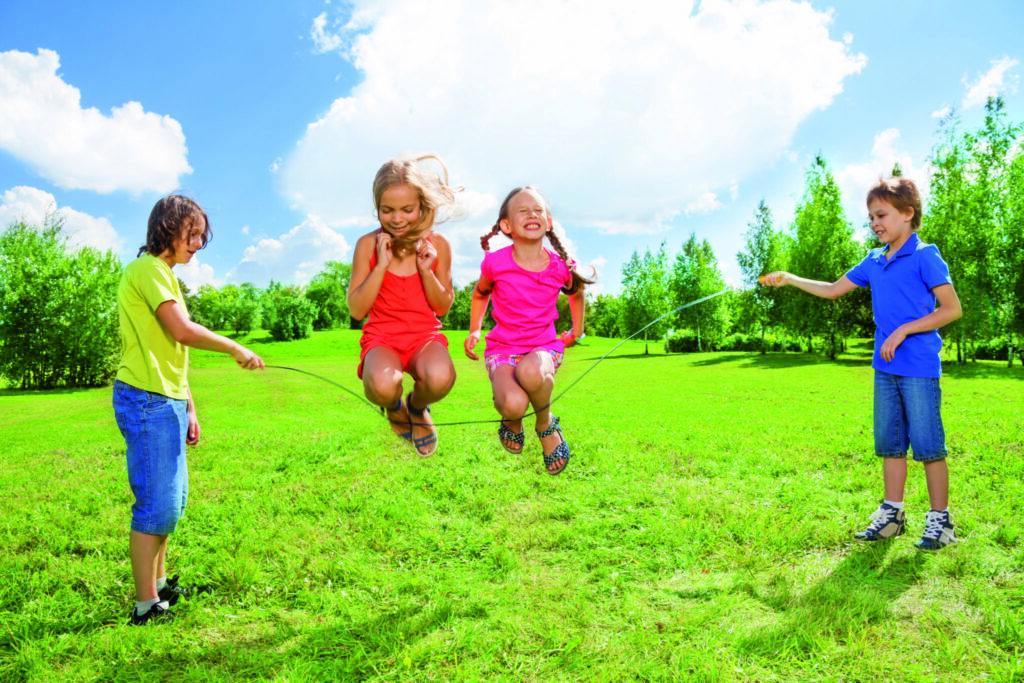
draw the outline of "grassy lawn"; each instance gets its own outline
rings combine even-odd
[[[861,343],[835,362],[804,354],[708,354],[643,356],[643,342],[628,342],[555,403],[574,457],[560,477],[545,475],[538,441],[529,431],[525,453],[512,457],[499,446],[494,422],[441,427],[439,453],[424,460],[392,434],[378,413],[334,386],[285,370],[243,373],[225,356],[195,352],[191,379],[203,433],[200,445],[189,452],[191,494],[187,514],[170,542],[169,569],[187,582],[212,582],[215,594],[179,604],[176,625],[148,630],[124,626],[134,599],[126,548],[131,499],[108,389],[27,393],[0,389],[0,680],[561,680],[1003,681],[1024,680],[1024,373],[992,362],[946,367],[943,385],[954,516],[963,543],[932,556],[914,550],[928,505],[922,468],[912,463],[907,492],[908,534],[885,545],[858,545],[852,539],[881,499],[881,466],[872,454],[870,349]],[[357,392],[358,332],[336,331],[291,344],[249,339],[266,361],[323,375]],[[485,369],[461,355],[463,332],[449,335],[459,378],[452,395],[432,409],[436,422],[495,421]],[[568,353],[555,390],[566,387],[616,343],[591,337]]]

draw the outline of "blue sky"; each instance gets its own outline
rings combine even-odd
[[[599,267],[598,291],[617,292],[622,264],[632,252],[665,246],[673,255],[691,232],[710,241],[729,280],[739,283],[735,257],[759,200],[766,200],[779,226],[790,223],[811,159],[822,152],[840,183],[853,225],[863,224],[862,198],[869,184],[898,162],[924,185],[941,113],[953,108],[970,128],[979,125],[985,95],[1003,94],[1011,119],[1024,122],[1024,96],[1020,91],[1024,3],[1014,0],[968,3],[923,1],[773,2],[566,1],[392,0],[346,2],[84,3],[6,0],[0,4],[0,227],[55,211],[64,218],[72,243],[112,248],[127,262],[143,241],[148,212],[158,197],[177,190],[196,198],[209,213],[215,239],[192,263],[175,271],[190,285],[277,281],[304,284],[330,260],[350,261],[356,238],[373,227],[371,179],[382,162],[397,154],[434,152],[446,160],[454,183],[464,185],[461,215],[437,228],[453,241],[456,284],[475,280],[481,255],[477,238],[494,222],[497,204],[510,187],[527,183],[541,186],[579,261]]]

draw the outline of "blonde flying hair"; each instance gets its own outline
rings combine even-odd
[[[572,283],[566,288],[562,288],[565,293],[570,295],[575,294],[582,290],[585,284],[593,284],[596,280],[596,270],[592,278],[588,279],[579,274],[575,260],[571,258],[555,233],[553,226],[548,228],[545,234],[557,253],[567,265],[572,277]],[[550,215],[550,208],[547,201],[537,187],[531,185],[515,187],[506,197],[500,206],[498,219],[487,234],[481,237],[481,245],[484,251],[489,251],[489,242],[492,237],[500,232],[500,222],[508,218],[508,208],[511,201],[518,193],[525,191],[531,191],[537,194],[544,202],[545,207]]]
[[[420,221],[400,237],[392,236],[392,252],[400,257],[414,251],[421,238],[432,229],[436,221],[438,210],[442,208],[452,208],[455,204],[455,193],[462,190],[461,186],[449,186],[447,167],[438,156],[431,154],[417,157],[399,157],[391,159],[381,166],[377,173],[372,186],[375,209],[379,213],[380,205],[383,192],[392,187],[405,184],[417,190],[420,203]],[[440,174],[424,167],[421,163],[429,160],[435,162],[440,168]]]

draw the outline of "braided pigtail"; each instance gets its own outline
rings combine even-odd
[[[576,261],[570,258],[566,250],[557,236],[553,228],[547,231],[546,235],[557,253],[567,265],[570,271],[572,278],[571,284],[562,290],[568,295],[572,295],[581,291],[586,284],[591,284],[595,283],[597,279],[596,272],[592,268],[593,276],[589,279],[584,277],[578,272]]]
[[[480,238],[481,247],[485,252],[489,252],[489,242],[491,238],[500,232],[499,222],[496,222],[488,233]]]

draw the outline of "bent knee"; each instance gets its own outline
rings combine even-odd
[[[390,399],[402,393],[402,373],[391,368],[384,368],[368,373],[364,372],[363,380],[365,393],[372,400]]]
[[[550,361],[545,362],[545,359],[539,356],[535,352],[522,360],[516,369],[516,379],[519,384],[528,390],[532,390],[542,385],[546,382],[553,380],[554,372],[554,368]]]
[[[521,392],[496,392],[493,397],[493,402],[496,410],[503,416],[517,416],[525,414],[529,405],[529,400],[526,394]]]
[[[456,377],[454,367],[450,366],[442,366],[429,368],[420,374],[419,378],[428,391],[436,394],[445,395],[451,390],[454,385]]]

